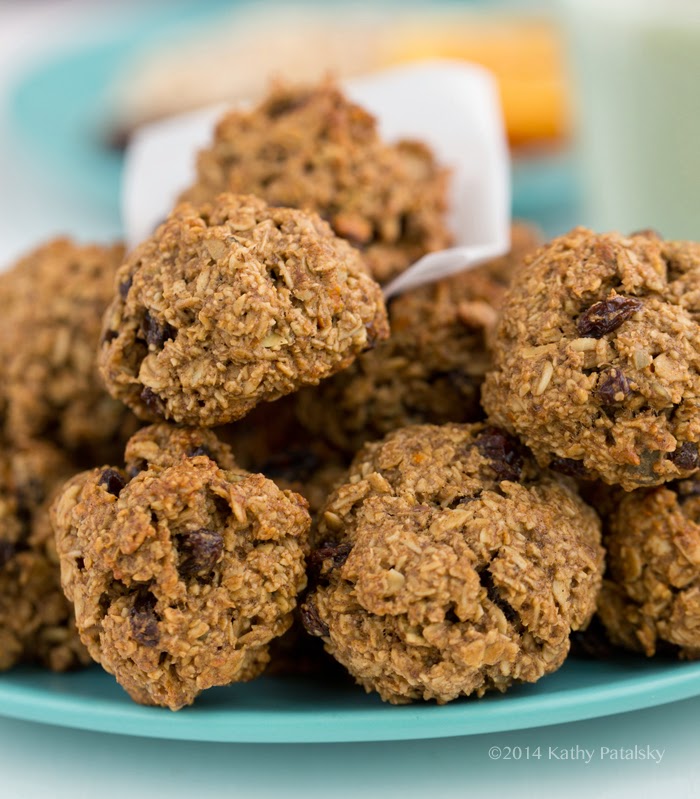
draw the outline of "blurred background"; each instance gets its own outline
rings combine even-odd
[[[550,236],[579,223],[627,232],[651,226],[667,237],[700,238],[700,3],[695,0],[467,0],[446,2],[248,2],[241,0],[186,2],[86,2],[82,0],[0,2],[0,258],[5,262],[50,233],[66,232],[95,241],[120,236],[118,201],[123,152],[132,132],[145,122],[222,100],[255,99],[274,75],[294,81],[312,81],[330,71],[342,78],[424,58],[449,57],[480,63],[493,72],[498,81],[513,166],[513,215],[537,222]]]

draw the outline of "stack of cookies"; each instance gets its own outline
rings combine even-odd
[[[613,644],[653,654],[660,645],[688,657],[700,649],[700,484],[695,482],[700,438],[700,247],[644,233],[626,237],[577,230],[541,248],[532,227],[514,224],[510,255],[384,302],[381,286],[423,254],[450,244],[445,218],[448,176],[421,142],[381,142],[373,118],[328,82],[310,90],[276,87],[259,107],[222,118],[210,147],[199,155],[197,180],[154,234],[131,252],[59,241],[37,250],[0,278],[2,465],[0,493],[0,668],[30,661],[59,670],[96,660],[139,702],[179,709],[208,687],[253,679],[268,668],[284,673],[308,662],[306,644],[315,637],[361,686],[390,702],[447,701],[536,680],[556,670],[569,654],[571,631],[585,631],[597,609]]]
[[[700,508],[696,498],[700,493],[700,243],[666,242],[650,229],[628,236],[596,235],[581,227],[547,245],[527,261],[518,274],[503,308],[494,350],[495,369],[485,378],[483,404],[492,421],[517,434],[541,465],[577,479],[603,519],[608,560],[606,579],[598,604],[600,619],[612,644],[652,656],[658,649],[689,658],[700,656]]]

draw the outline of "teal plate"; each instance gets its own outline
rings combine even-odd
[[[491,695],[479,700],[460,700],[441,707],[431,703],[393,707],[349,684],[319,684],[307,680],[270,678],[204,692],[193,706],[174,713],[163,709],[142,707],[131,702],[111,676],[96,668],[63,676],[26,668],[0,676],[0,714],[24,720],[103,732],[181,740],[252,743],[305,743],[424,739],[478,734],[529,728],[593,718],[664,704],[700,694],[700,663],[681,663],[625,658],[606,662],[569,660],[561,670],[533,685],[515,687],[506,695]]]

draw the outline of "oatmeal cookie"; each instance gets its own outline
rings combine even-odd
[[[447,171],[438,167],[426,145],[408,140],[390,146],[380,140],[375,119],[358,106],[348,101],[331,81],[312,88],[274,87],[262,104],[250,111],[231,111],[220,120],[211,145],[199,153],[196,182],[182,197],[195,203],[207,202],[223,191],[255,194],[273,205],[313,210],[329,222],[337,235],[343,237],[363,251],[375,279],[383,284],[427,252],[448,247],[451,239],[444,218],[447,202]]]
[[[52,491],[72,473],[71,465],[57,449],[46,443],[28,442],[21,448],[4,448],[0,455],[0,671],[8,669],[19,663],[37,663],[56,671],[63,671],[91,661],[78,636],[72,608],[62,593],[54,539],[48,517],[48,499]]]
[[[316,514],[347,470],[348,463],[335,452],[321,442],[303,441],[292,432],[288,432],[283,445],[278,449],[272,448],[273,439],[268,438],[254,425],[262,425],[270,414],[260,415],[259,410],[275,407],[271,405],[253,411],[250,421],[217,429],[179,427],[163,423],[144,428],[134,435],[127,444],[125,455],[125,470],[131,478],[150,465],[167,466],[184,456],[206,455],[222,469],[243,469],[248,472],[261,473],[275,483],[280,490],[295,492],[307,500],[311,514]],[[244,426],[253,431],[258,446],[254,451],[244,436]],[[245,442],[242,448],[236,446],[242,438]]]
[[[242,417],[260,402],[274,400],[347,367],[362,350],[389,335],[381,289],[367,274],[359,252],[335,235],[315,214],[269,206],[255,197],[224,195],[198,209],[188,204],[180,204],[154,235],[132,252],[118,275],[119,292],[105,315],[103,342],[99,357],[100,368],[109,390],[145,420],[166,419],[205,427],[228,423]]]
[[[64,591],[75,605],[78,628],[91,656],[116,678],[135,701],[178,709],[190,703],[206,688],[255,678],[268,663],[268,643],[289,629],[297,595],[306,585],[304,560],[310,521],[305,501],[294,493],[280,491],[270,480],[234,467],[228,447],[219,443],[210,431],[175,429],[160,425],[140,431],[127,447],[127,469],[103,468],[80,474],[67,483],[52,508]]]
[[[123,405],[109,397],[97,374],[95,353],[98,346],[102,317],[112,297],[115,274],[123,258],[123,247],[80,246],[67,239],[56,239],[31,252],[0,277],[0,358],[2,364],[1,403],[4,407],[4,435],[11,443],[20,444],[33,438],[48,439],[75,454],[84,454],[86,461],[93,462],[110,456],[136,428],[136,421]]]
[[[519,435],[542,464],[632,490],[691,475],[699,468],[700,412],[700,245],[687,242],[665,242],[647,231],[627,237],[615,233],[599,235],[579,227],[536,252],[517,275],[503,305],[495,349],[495,371],[487,376],[481,396],[491,421]]]
[[[651,489],[644,489],[627,494],[608,517],[606,541],[608,566],[599,601],[598,614],[612,643],[651,656],[661,649],[673,648],[684,658],[700,658],[700,480],[688,479]]]
[[[540,238],[534,228],[521,223],[513,226],[513,248],[510,254],[479,267],[409,291],[393,300],[388,308],[392,336],[372,350],[364,353],[347,369],[314,388],[305,389],[297,395],[297,413],[304,426],[346,452],[355,453],[367,441],[378,439],[395,429],[412,424],[477,421],[485,417],[480,404],[480,388],[486,373],[491,368],[490,339],[506,286],[525,254],[536,248]]]
[[[242,471],[229,445],[221,440],[215,431],[208,429],[177,426],[166,423],[161,423],[144,427],[131,437],[126,446],[124,454],[125,470],[129,478],[133,478],[150,467],[166,468],[175,465],[183,459],[205,456],[222,470]]]
[[[328,652],[341,662],[366,690],[377,690],[383,699],[396,704],[425,698],[444,703],[463,695],[482,695],[489,690],[505,690],[514,682],[533,682],[559,667],[568,653],[570,631],[586,626],[594,611],[603,568],[599,518],[579,498],[566,479],[542,471],[516,440],[485,424],[447,426],[415,426],[395,431],[382,441],[366,445],[353,462],[347,482],[332,494],[321,516],[315,549],[311,556],[310,580],[317,585],[301,608],[308,632],[322,638]]]

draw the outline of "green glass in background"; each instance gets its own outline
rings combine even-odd
[[[582,222],[598,230],[616,229],[626,233],[649,226],[668,238],[700,239],[700,1],[688,0],[563,0],[562,7],[576,94],[578,160],[583,197]]]

